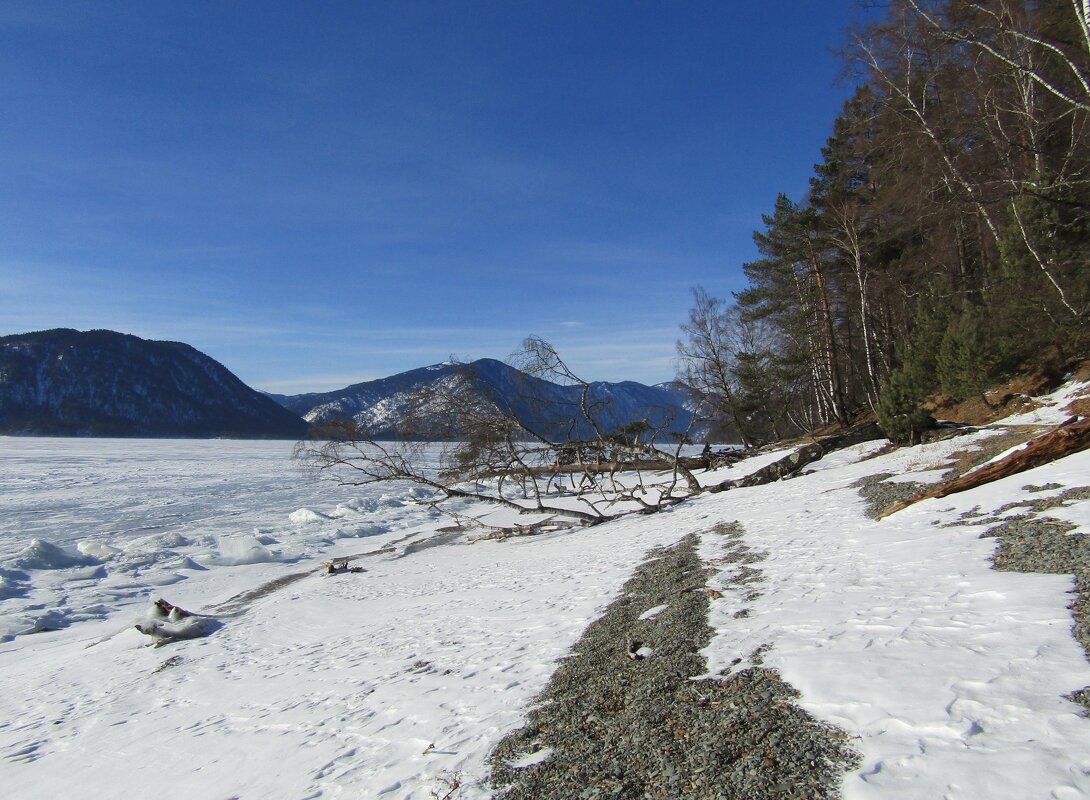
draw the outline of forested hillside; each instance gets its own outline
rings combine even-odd
[[[250,388],[220,363],[185,343],[148,340],[108,330],[78,331],[67,328],[0,337],[0,434],[68,436],[285,438],[293,439],[307,434],[308,423]]]
[[[891,439],[913,439],[928,420],[919,405],[937,392],[959,401],[979,393],[989,382],[1046,353],[1056,369],[1086,350],[1090,284],[1090,39],[1086,5],[1076,0],[1046,2],[893,0],[881,18],[850,34],[845,58],[859,82],[834,124],[805,198],[778,197],[754,238],[762,257],[744,266],[749,285],[727,302],[698,289],[680,349],[682,378],[749,442],[775,438],[874,411]]]

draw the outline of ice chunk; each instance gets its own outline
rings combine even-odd
[[[249,536],[235,538],[225,537],[220,537],[218,553],[209,558],[209,563],[220,566],[235,566],[278,561],[278,556],[263,545],[255,537]]]
[[[113,567],[116,571],[128,573],[136,573],[154,567],[164,569],[202,569],[196,564],[189,557],[172,550],[151,550],[143,552],[128,552],[114,562]]]
[[[334,533],[334,539],[357,538],[361,538],[383,534],[389,530],[384,526],[373,524],[367,524],[351,528],[338,528]]]
[[[192,544],[190,539],[177,532],[168,532],[134,539],[123,545],[126,552],[150,550],[171,550]]]
[[[95,557],[80,553],[75,553],[43,539],[35,538],[28,547],[18,553],[10,562],[11,566],[21,569],[35,569],[46,570],[95,565],[99,563]]]
[[[31,616],[28,621],[30,626],[18,632],[24,634],[53,631],[70,626],[69,611],[55,608],[42,611]]]
[[[338,516],[337,511],[340,510],[349,511],[361,514],[375,511],[378,507],[378,502],[373,498],[354,498],[338,505],[334,512],[334,516]]]
[[[92,580],[98,580],[107,576],[106,568],[100,565],[96,565],[73,570],[66,574],[65,578],[66,582]]]
[[[120,549],[103,543],[90,540],[82,540],[77,545],[77,549],[83,554],[99,560],[106,560],[122,552]]]
[[[331,518],[307,508],[301,508],[289,514],[289,520],[295,524],[310,524],[325,521]]]

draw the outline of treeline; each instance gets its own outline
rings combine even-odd
[[[919,405],[936,392],[965,400],[1027,359],[1053,347],[1060,360],[1086,345],[1090,290],[1090,30],[1084,1],[1015,2],[1011,0],[892,0],[883,18],[851,33],[846,59],[858,70],[858,87],[835,121],[806,197],[796,201],[780,194],[755,237],[761,258],[743,266],[749,284],[728,303],[698,290],[679,348],[682,380],[707,404],[708,411],[749,443],[782,437],[873,411],[891,439],[913,440],[928,422]]]

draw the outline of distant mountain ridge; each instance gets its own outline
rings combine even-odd
[[[423,386],[438,386],[467,371],[477,388],[524,421],[551,436],[589,439],[592,433],[584,423],[569,431],[572,415],[576,411],[581,387],[553,383],[527,374],[505,363],[492,359],[482,359],[466,364],[441,363],[412,370],[385,378],[354,384],[340,390],[289,396],[268,395],[312,424],[322,424],[338,419],[353,419],[377,438],[393,438],[398,435],[397,424],[409,408],[414,393]],[[691,416],[681,391],[669,384],[650,386],[634,382],[595,382],[590,384],[589,399],[597,423],[608,433],[635,421],[647,420],[652,427],[680,433],[689,427]]]
[[[0,434],[54,435],[67,436],[301,438],[310,427],[302,419],[243,383],[223,365],[190,346],[179,342],[153,341],[108,330],[78,331],[64,328],[0,337]]]
[[[399,425],[422,386],[433,390],[466,376],[479,394],[489,398],[541,433],[556,439],[590,439],[594,433],[578,415],[579,386],[557,384],[537,378],[495,359],[483,359],[466,364],[440,363],[333,391],[286,396],[257,392],[212,358],[184,343],[148,340],[108,330],[77,331],[63,328],[0,337],[0,434],[25,435],[214,438],[303,438],[314,425],[347,418],[362,424],[375,438],[397,438],[406,434]],[[685,431],[692,419],[683,394],[671,384],[652,386],[631,382],[590,384],[588,400],[597,424],[606,433],[645,419],[653,428],[671,432]],[[442,422],[412,432],[413,438],[441,438]]]

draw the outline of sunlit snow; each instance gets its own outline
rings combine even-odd
[[[973,445],[972,436],[882,455],[874,442],[833,453],[794,480],[700,497],[663,513],[573,531],[467,544],[467,535],[405,487],[343,487],[313,482],[290,462],[290,443],[0,439],[0,635],[0,784],[10,797],[346,797],[427,800],[453,773],[461,776],[460,798],[488,798],[486,759],[493,745],[515,726],[560,659],[650,550],[737,519],[746,546],[762,554],[760,592],[727,592],[712,601],[708,674],[742,668],[755,650],[801,692],[802,706],[848,734],[863,763],[843,784],[847,798],[1073,798],[1090,794],[1090,723],[1064,695],[1090,684],[1090,666],[1071,634],[1071,576],[993,572],[988,559],[996,543],[959,518],[964,511],[988,512],[1025,495],[1024,485],[1086,486],[1090,452],[960,494],[918,504],[878,522],[865,517],[855,482],[878,472],[929,483],[954,451]],[[709,482],[743,475],[785,454],[780,450],[701,477]],[[1090,534],[1090,514],[1084,501],[1051,511]],[[363,571],[325,575],[320,561],[346,555]],[[148,611],[158,596],[198,615],[186,618]],[[714,564],[724,543],[704,536],[702,557]],[[707,585],[726,587],[733,565]],[[1058,419],[1046,410],[1033,411],[1033,423]],[[155,637],[136,631],[137,624],[162,628]],[[157,647],[163,636],[197,636]]]

